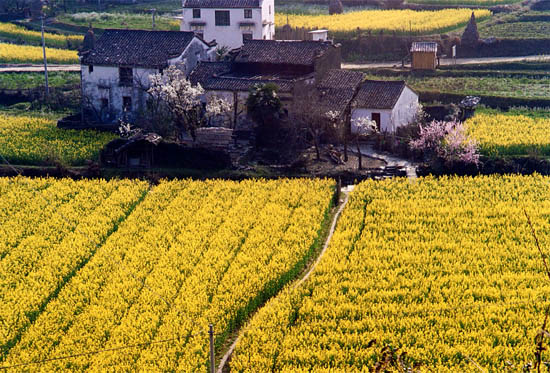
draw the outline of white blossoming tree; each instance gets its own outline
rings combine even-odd
[[[359,142],[360,138],[369,136],[374,134],[378,131],[376,122],[367,117],[360,117],[351,120],[351,124],[353,129],[351,132],[353,137],[354,137],[357,149],[358,163],[358,169],[362,169],[362,155]]]
[[[204,89],[198,84],[194,87],[186,77],[183,71],[174,66],[171,66],[163,72],[150,75],[150,80],[151,84],[148,92],[151,96],[156,104],[152,106],[165,108],[176,130],[177,136],[180,140],[183,133],[188,133],[195,141],[196,137],[196,130],[208,124],[212,118],[229,115],[231,110],[231,106],[226,100],[211,96],[205,106],[201,100],[205,93]]]

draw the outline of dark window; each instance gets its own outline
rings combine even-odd
[[[215,25],[218,26],[230,26],[230,12],[228,11],[215,11]]]
[[[127,86],[132,86],[133,82],[133,71],[131,67],[119,67],[119,77],[120,85]]]
[[[107,98],[101,98],[101,109],[103,110],[108,108],[108,106],[109,102]]]
[[[201,18],[201,9],[193,9],[193,18]]]
[[[92,73],[94,69],[93,65],[89,65],[88,67],[89,73]]]
[[[371,118],[372,116],[372,120],[376,123],[377,129],[379,132],[381,128],[381,114],[379,113],[372,113]]]
[[[249,19],[252,18],[252,9],[244,9],[244,17],[245,19]]]
[[[252,40],[253,36],[252,33],[243,33],[242,38],[243,36],[243,41],[246,40]]]
[[[132,101],[131,97],[127,96],[123,96],[123,111],[131,111],[132,109]]]
[[[163,74],[164,69],[162,68],[161,69],[160,67],[159,72],[162,76]]]

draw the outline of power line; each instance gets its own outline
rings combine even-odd
[[[4,370],[16,368],[25,366],[41,364],[48,362],[70,359],[83,356],[87,356],[107,352],[117,351],[134,348],[171,342],[181,340],[183,337],[176,337],[162,340],[146,342],[139,343],[111,348],[102,349],[86,352],[78,353],[40,360],[21,363],[17,363],[12,365],[0,366],[0,370]],[[201,335],[205,333],[204,331],[200,331],[200,332],[186,336],[189,338]]]

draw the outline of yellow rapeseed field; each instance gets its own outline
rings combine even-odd
[[[18,45],[14,44],[2,43],[0,41],[0,63],[43,63],[43,52],[42,47],[38,46]],[[63,64],[71,64],[78,63],[77,51],[51,48],[46,48],[47,61],[50,63]]]
[[[116,138],[115,134],[104,132],[57,129],[55,121],[39,117],[7,115],[0,113],[0,155],[12,163],[38,165],[51,164],[58,162],[68,165],[82,165],[88,160],[97,160],[100,150],[110,141]],[[0,158],[0,165],[4,160]]]
[[[0,37],[6,37],[15,41],[20,41],[31,44],[41,45],[41,33],[37,31],[32,31],[10,23],[4,23],[0,22]],[[49,33],[45,33],[45,42],[47,47],[66,48],[75,48],[83,40],[83,36],[79,35],[65,35]]]
[[[0,367],[76,354],[73,358],[49,361],[26,367],[30,370],[88,372],[123,371],[148,372],[158,371],[205,372],[208,359],[208,324],[213,323],[216,335],[216,346],[220,347],[232,330],[241,325],[248,315],[298,273],[312,254],[323,221],[327,218],[335,183],[328,180],[248,180],[240,182],[215,180],[205,181],[164,181],[150,189],[140,182],[68,181],[16,179],[0,179],[0,192],[7,197],[0,199],[0,220],[12,221],[0,241],[5,256],[0,263]],[[97,354],[77,355],[99,349],[114,349]],[[140,344],[121,351],[117,348]],[[6,371],[21,371],[21,366]],[[29,203],[17,202],[24,197]]]
[[[399,349],[398,354],[406,353],[405,361],[412,365],[419,363],[421,371],[442,372],[481,372],[471,361],[477,362],[484,371],[521,371],[525,364],[534,362],[534,339],[541,327],[550,292],[550,285],[524,213],[524,208],[533,222],[543,249],[550,247],[550,177],[530,176],[451,177],[419,179],[413,182],[406,179],[363,182],[355,188],[341,217],[329,248],[310,278],[296,290],[288,287],[255,315],[238,344],[231,361],[232,372],[343,372],[366,371],[379,359],[384,345]],[[544,351],[543,361],[548,361],[548,353]]]
[[[492,111],[477,114],[466,122],[468,131],[472,137],[479,141],[481,152],[487,155],[492,156],[550,155],[550,118],[528,116],[521,114],[514,115],[502,114]]]
[[[310,29],[325,28],[332,32],[345,32],[356,31],[357,29],[368,30],[375,32],[384,31],[403,33],[425,34],[441,32],[459,27],[467,23],[472,13],[472,9],[446,9],[437,11],[390,10],[366,10],[334,15],[300,15],[276,13],[276,25],[283,26],[288,22],[293,27],[301,27]],[[492,13],[487,10],[474,10],[475,15],[478,20],[489,17]]]

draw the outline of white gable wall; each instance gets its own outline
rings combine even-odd
[[[351,133],[357,133],[357,129],[354,124],[355,120],[362,118],[367,118],[371,119],[373,113],[379,113],[381,122],[380,125],[380,132],[390,132],[392,118],[392,111],[388,109],[376,109],[358,108],[354,108],[351,112]]]
[[[408,87],[406,85],[401,95],[392,111],[393,119],[393,127],[387,132],[393,132],[399,127],[407,125],[413,122],[415,118],[419,105],[418,95]]]

